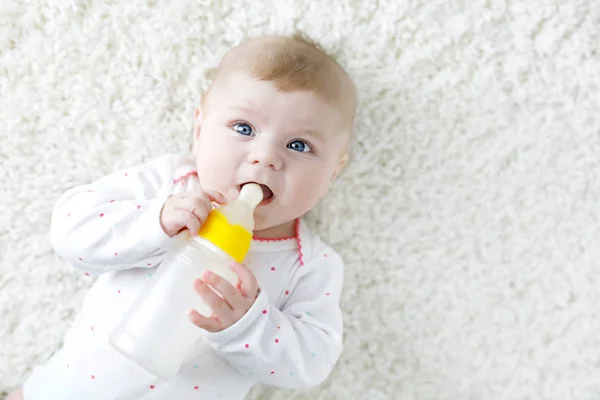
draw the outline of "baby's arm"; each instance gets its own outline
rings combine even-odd
[[[300,276],[294,287],[285,295],[289,297],[281,310],[269,305],[266,293],[262,292],[244,317],[228,329],[215,333],[205,333],[204,337],[226,360],[239,370],[269,385],[292,388],[307,387],[318,385],[327,378],[340,355],[342,348],[342,317],[339,305],[343,276],[343,264],[341,258],[330,249],[299,269]]]
[[[172,239],[163,230],[160,223],[160,212],[173,187],[173,156],[164,156],[147,163],[133,167],[125,171],[110,174],[88,185],[79,186],[68,191],[61,196],[53,212],[51,227],[51,235],[53,246],[59,255],[87,274],[97,274],[111,270],[119,270],[131,268],[152,266],[159,261]]]

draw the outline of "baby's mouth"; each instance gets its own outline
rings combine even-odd
[[[259,205],[265,205],[270,203],[274,197],[274,194],[270,188],[266,185],[257,183],[258,182],[248,182],[241,185],[240,186],[240,190],[245,184],[252,183],[258,184],[261,188],[263,193],[263,199]]]

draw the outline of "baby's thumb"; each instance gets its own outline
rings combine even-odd
[[[227,198],[221,193],[217,191],[213,190],[205,190],[204,192],[210,200],[211,202],[215,202],[222,205],[227,204],[228,202]]]

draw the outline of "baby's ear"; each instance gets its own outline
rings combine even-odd
[[[198,140],[200,135],[202,122],[203,122],[203,117],[202,106],[197,106],[195,109],[193,131],[192,154],[196,155]]]
[[[347,153],[343,155],[342,155],[339,160],[335,170],[330,179],[330,183],[334,182],[345,167],[347,165],[349,158],[348,154]]]
[[[197,140],[200,134],[201,127],[203,120],[204,114],[203,116],[202,106],[200,105],[195,108],[194,127],[194,140]]]

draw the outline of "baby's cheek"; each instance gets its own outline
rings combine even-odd
[[[326,186],[323,181],[322,176],[316,173],[312,174],[308,173],[301,178],[297,180],[294,186],[293,194],[290,199],[290,205],[297,214],[302,214],[312,209],[326,192]]]
[[[302,177],[302,188],[301,192],[303,192],[307,200],[312,199],[312,201],[315,201],[322,197],[327,191],[329,184],[329,174],[326,168],[313,168],[306,171],[306,172]]]

